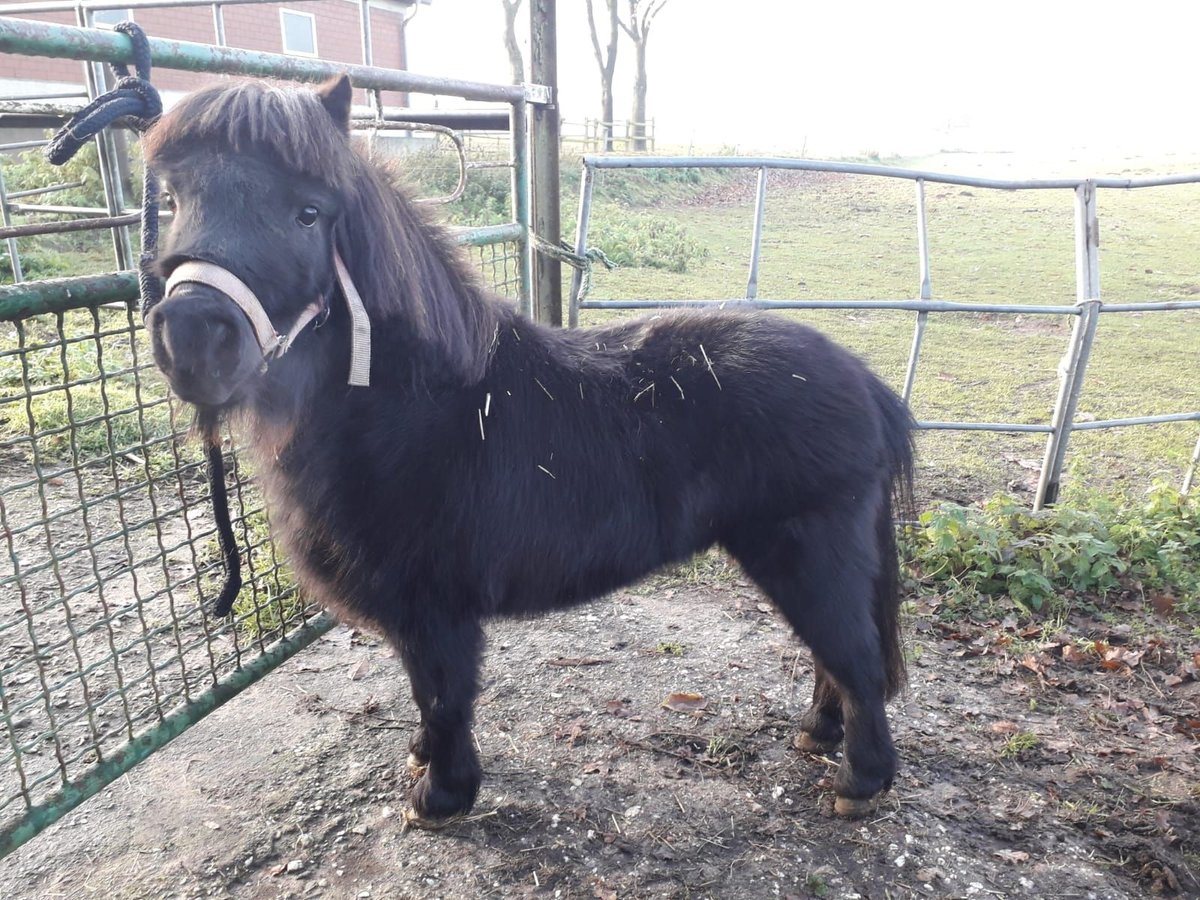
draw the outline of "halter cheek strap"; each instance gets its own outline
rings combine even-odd
[[[287,332],[281,332],[276,329],[253,291],[235,275],[214,263],[191,260],[180,264],[171,274],[166,283],[165,296],[169,297],[177,286],[186,283],[200,283],[216,289],[231,299],[244,314],[254,330],[257,342],[263,354],[262,370],[265,371],[269,362],[286,354],[298,334],[324,310],[320,297],[305,307]],[[350,370],[347,384],[354,386],[368,386],[370,373],[370,322],[359,294],[340,255],[335,251],[334,258],[338,281],[350,315],[352,334]]]

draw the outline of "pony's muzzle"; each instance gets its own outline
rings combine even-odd
[[[185,285],[150,311],[146,322],[156,363],[167,378],[175,394],[184,401],[203,406],[220,406],[226,404],[244,382],[262,367],[262,355],[253,330],[240,309],[221,293],[206,285]]]

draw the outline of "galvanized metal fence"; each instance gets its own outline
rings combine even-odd
[[[1,858],[332,627],[333,620],[301,599],[269,539],[266,511],[231,438],[226,459],[235,532],[247,554],[247,582],[230,621],[213,622],[203,615],[201,598],[214,595],[220,564],[200,448],[187,440],[188,418],[155,374],[136,310],[137,287],[127,226],[137,215],[125,209],[113,159],[101,157],[109,209],[85,222],[41,223],[41,231],[84,227],[112,229],[119,272],[47,281],[20,281],[18,253],[13,253],[17,283],[0,288],[0,844]],[[406,72],[151,39],[154,66],[210,72],[267,75],[311,82],[348,69],[356,86],[505,102],[511,109],[512,222],[458,233],[495,289],[530,311],[532,277],[527,106],[548,96],[539,86],[493,85],[425,77]],[[129,39],[109,32],[0,18],[0,52],[130,63]],[[387,128],[381,108],[373,129]]]
[[[1200,173],[1137,179],[1079,179],[1001,180],[870,165],[782,158],[584,156],[576,236],[576,254],[586,251],[597,171],[627,169],[750,169],[758,173],[746,289],[743,297],[689,301],[648,299],[616,300],[585,297],[583,272],[574,273],[569,300],[569,325],[577,326],[580,309],[650,309],[666,307],[744,307],[766,309],[869,309],[917,312],[902,394],[906,402],[911,400],[928,317],[932,313],[989,313],[1074,317],[1074,326],[1061,365],[1058,398],[1047,422],[918,421],[918,429],[1047,434],[1047,442],[1035,497],[1035,509],[1056,502],[1070,437],[1073,432],[1185,421],[1200,421],[1200,411],[1079,422],[1076,415],[1100,314],[1200,310],[1200,300],[1105,304],[1100,292],[1098,189],[1134,189],[1200,183]],[[762,299],[757,293],[768,173],[777,170],[836,173],[913,181],[916,193],[916,245],[920,286],[916,298],[843,300]],[[935,300],[933,295],[925,199],[926,182],[996,190],[1068,190],[1074,193],[1075,219],[1076,304],[1072,305],[975,303]],[[1190,489],[1200,458],[1199,439],[1181,487],[1186,492]]]

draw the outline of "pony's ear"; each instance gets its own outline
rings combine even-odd
[[[350,129],[350,117],[353,91],[349,76],[344,74],[326,82],[317,89],[317,93],[322,103],[340,130],[348,134]]]

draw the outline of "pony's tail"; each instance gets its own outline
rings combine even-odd
[[[881,415],[887,470],[887,488],[877,521],[877,542],[880,552],[880,568],[875,581],[875,595],[873,599],[873,617],[881,637],[886,677],[886,696],[890,698],[898,693],[906,684],[906,667],[902,645],[899,615],[900,599],[900,577],[895,525],[893,514],[897,511],[903,519],[911,519],[913,466],[913,421],[907,406],[882,382],[875,380],[872,384],[872,392]]]

